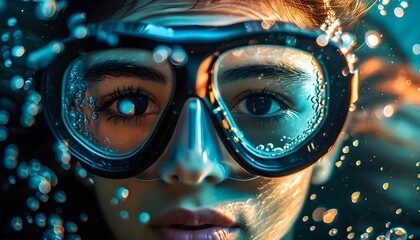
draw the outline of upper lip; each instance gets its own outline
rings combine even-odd
[[[180,225],[189,226],[198,226],[207,225],[223,227],[236,227],[234,218],[225,214],[209,209],[203,209],[194,211],[183,209],[176,209],[165,213],[149,223],[154,227],[168,227]]]

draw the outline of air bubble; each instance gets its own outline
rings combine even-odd
[[[396,210],[396,214],[398,215],[402,213],[402,209],[400,208]]]
[[[323,219],[322,217],[324,223],[329,224],[333,222],[334,221],[337,214],[338,213],[337,209],[329,209],[331,210],[327,210],[323,215]]]
[[[17,23],[17,19],[13,17],[11,18],[9,18],[7,22],[8,26],[10,27],[14,27]]]
[[[13,229],[17,231],[21,231],[23,227],[23,222],[22,218],[17,216],[18,217],[14,217],[11,221],[11,225]]]
[[[385,236],[384,235],[381,235],[377,236],[376,240],[385,240]]]
[[[8,68],[12,66],[13,65],[11,60],[9,59],[7,59],[6,61],[5,59],[4,66]]]
[[[141,212],[138,217],[138,221],[142,224],[147,224],[150,220],[150,214],[146,212]]]
[[[420,53],[420,44],[414,44],[412,48],[412,50],[415,55],[419,55]]]
[[[64,203],[67,199],[67,197],[64,191],[57,191],[54,195],[54,200],[58,203]]]
[[[160,45],[155,48],[153,52],[153,57],[156,63],[161,63],[167,60],[170,54],[171,54],[171,50],[168,46],[164,45]]]
[[[41,19],[47,20],[53,18],[57,11],[57,5],[55,1],[56,0],[45,0],[40,2],[39,2],[36,8],[36,16]]]
[[[0,126],[0,142],[1,142],[5,141],[8,137],[9,133],[7,128],[3,126]]]
[[[332,237],[337,235],[338,231],[336,228],[334,228],[329,231],[329,235],[332,236]]]
[[[72,36],[74,36],[76,38],[81,39],[87,36],[88,32],[87,28],[84,26],[80,25],[73,28],[72,32]]]
[[[76,223],[72,222],[66,222],[65,224],[65,228],[66,232],[72,233],[76,233],[78,231],[78,227],[77,227]]]
[[[119,214],[122,219],[124,220],[128,220],[129,219],[129,215],[127,211],[125,210],[121,210]]]
[[[35,222],[36,226],[40,227],[44,227],[46,226],[47,218],[45,214],[43,213],[37,213],[39,214],[35,215]]]
[[[27,207],[32,210],[35,211],[39,209],[40,205],[39,200],[34,197],[29,197],[26,202]]]
[[[122,199],[120,200],[125,200],[128,196],[129,195],[129,191],[128,189],[124,187],[121,187],[117,189],[116,194],[117,198]]]
[[[80,214],[79,217],[80,221],[85,222],[87,222],[88,218],[88,215],[84,213]]]
[[[409,237],[408,236],[406,232],[405,229],[404,229],[400,227],[395,227],[388,231],[385,236],[387,240],[405,240]]]
[[[9,183],[13,185],[14,184],[16,183],[16,178],[13,176],[9,176]]]
[[[380,45],[382,36],[378,31],[374,30],[370,30],[365,33],[365,43],[371,48],[376,48]]]
[[[3,165],[6,169],[13,169],[17,166],[18,162],[17,160],[18,152],[18,148],[16,145],[12,144],[11,144],[6,147],[4,156]]]
[[[387,182],[382,185],[382,186],[384,190],[388,190],[389,186],[389,183]]]
[[[357,191],[355,192],[351,195],[351,199],[352,203],[357,203],[359,199],[360,195],[360,193],[361,192]]]
[[[394,9],[394,13],[396,17],[401,18],[403,17],[405,13],[404,12],[403,8],[399,7],[397,7]]]
[[[409,5],[407,1],[401,1],[400,6],[404,8],[408,8]]]
[[[180,47],[175,47],[172,52],[171,55],[171,59],[170,59],[172,64],[176,66],[183,66],[188,60],[188,56],[186,52]]]
[[[26,50],[23,46],[17,45],[19,46],[14,46],[12,49],[11,54],[12,52],[12,56],[16,57],[20,57],[24,55],[26,51]]]

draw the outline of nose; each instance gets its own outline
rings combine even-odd
[[[222,163],[224,155],[221,150],[221,144],[211,123],[207,112],[204,108],[203,104],[198,98],[190,98],[184,105],[182,110],[172,137],[168,146],[162,156],[165,160],[160,170],[160,178],[165,182],[171,184],[181,183],[191,185],[197,185],[204,182],[216,184],[223,181],[227,178],[228,174],[227,170]]]

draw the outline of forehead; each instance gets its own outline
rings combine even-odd
[[[112,16],[112,20],[133,21],[140,21],[153,24],[177,26],[188,25],[218,26],[231,24],[239,22],[255,20],[274,20],[294,23],[303,16],[292,18],[286,16],[289,14],[282,14],[292,9],[283,4],[283,0],[276,1],[276,9],[274,10],[272,6],[264,1],[248,1],[226,0],[199,1],[195,0],[180,1],[164,0],[158,0],[147,3],[141,0],[132,2],[129,8],[122,8],[116,11]]]

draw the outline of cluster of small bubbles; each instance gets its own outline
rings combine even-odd
[[[34,91],[30,91],[25,97],[25,101],[22,106],[22,114],[20,120],[21,125],[24,127],[29,127],[33,125],[35,121],[34,117],[38,114],[39,110],[39,104],[41,100],[41,96],[38,92]]]
[[[34,211],[38,210],[40,206],[39,200],[36,198],[32,196],[27,199],[26,204],[28,208]]]
[[[21,217],[17,216],[15,217],[11,220],[11,224],[12,228],[16,231],[21,231],[23,227],[23,221]]]
[[[67,141],[63,140],[58,140],[53,146],[53,151],[55,152],[55,156],[56,160],[60,163],[63,169],[67,170],[70,168],[70,164],[71,156],[69,152],[68,145]]]
[[[390,229],[385,235],[386,240],[406,240],[408,237],[408,235],[404,228],[399,227],[395,227],[395,228]]]
[[[120,217],[124,220],[128,220],[129,218],[129,213],[125,210],[121,210],[119,213]]]
[[[337,235],[338,231],[338,229],[334,228],[333,228],[329,230],[329,235],[333,237]]]
[[[18,165],[18,161],[17,159],[19,151],[18,147],[12,143],[5,148],[3,163],[3,166],[7,169],[14,169]]]
[[[399,0],[399,6],[395,7],[393,11],[395,16],[399,18],[402,18],[404,15],[405,14],[404,9],[408,8],[409,6],[409,5],[408,1],[403,0]],[[385,17],[388,13],[386,8],[390,5],[391,0],[382,0],[378,6],[378,10],[379,10],[381,15]],[[394,2],[396,2],[395,0]]]
[[[29,164],[25,162],[21,163],[22,167],[17,168],[21,171],[18,176],[24,179],[28,178],[28,185],[30,189],[35,190],[38,198],[42,201],[44,196],[50,192],[52,186],[54,186],[58,183],[58,179],[56,175],[52,170],[47,167],[43,166],[39,161],[40,160],[32,159]]]
[[[61,190],[56,192],[55,192],[54,196],[54,200],[58,203],[63,203],[67,200],[67,196],[65,192]]]
[[[143,224],[147,224],[150,220],[150,214],[146,212],[142,212],[138,215],[138,219],[139,223]]]
[[[257,150],[261,151],[270,152],[274,152],[281,151],[284,149],[280,147],[275,147],[273,143],[268,143],[265,145],[261,144],[257,146],[256,147]]]

